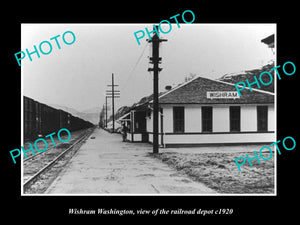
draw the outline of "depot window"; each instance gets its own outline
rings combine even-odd
[[[173,129],[174,133],[184,133],[184,107],[173,107]]]
[[[230,106],[230,132],[240,132],[240,106]]]
[[[267,131],[268,129],[268,106],[257,106],[257,127],[258,131]]]
[[[205,106],[201,108],[202,116],[202,132],[212,132],[212,107],[210,106]]]

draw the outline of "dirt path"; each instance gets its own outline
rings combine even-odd
[[[46,191],[47,194],[208,194],[216,192],[201,183],[193,181],[185,175],[179,173],[159,160],[149,156],[152,150],[152,145],[141,143],[127,143],[121,142],[121,136],[118,134],[111,134],[102,130],[96,129],[89,140],[85,143],[63,171]]]

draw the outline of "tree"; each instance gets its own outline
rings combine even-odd
[[[195,76],[196,78],[196,74],[195,73],[191,73],[190,71],[189,75],[186,75],[184,81],[186,82],[192,80]]]

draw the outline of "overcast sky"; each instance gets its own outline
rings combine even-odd
[[[50,41],[54,50],[48,55],[40,54],[40,58],[32,54],[32,62],[26,57],[22,62],[23,94],[34,99],[47,104],[53,103],[73,108],[79,111],[98,106],[102,106],[105,101],[105,91],[110,89],[106,86],[111,83],[111,73],[115,74],[115,84],[119,85],[118,89],[121,93],[121,98],[116,100],[116,109],[124,105],[131,105],[143,97],[152,93],[152,74],[146,70],[153,65],[149,64],[150,46],[146,41],[146,37],[140,40],[141,44],[139,46],[133,34],[139,30],[152,29],[152,24],[23,24],[21,28],[21,50],[28,48],[29,52],[34,50],[33,45],[39,46],[42,41]],[[168,42],[162,42],[160,49],[162,60],[160,66],[164,69],[159,73],[160,83],[160,91],[163,91],[166,85],[176,85],[184,81],[184,77],[192,73],[205,77],[216,79],[228,73],[260,67],[275,58],[272,52],[265,44],[261,43],[261,39],[276,33],[276,24],[181,24],[179,29],[176,24],[172,24],[172,29],[170,33],[161,35]],[[55,41],[49,39],[67,31],[72,31],[76,37],[76,41],[71,45],[65,45],[61,38],[57,38],[62,49],[57,49]]]

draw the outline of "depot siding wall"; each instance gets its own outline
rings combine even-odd
[[[180,144],[192,145],[195,144],[225,144],[248,143],[264,143],[275,142],[275,133],[236,133],[224,134],[212,133],[210,134],[179,134],[165,135],[164,138],[164,143],[167,147],[169,145]]]
[[[164,117],[163,118],[163,122],[164,132],[173,132],[173,107],[171,106],[164,106],[163,109],[163,113]]]
[[[245,105],[241,106],[241,131],[257,131],[257,106],[255,105]]]
[[[151,112],[151,118],[147,117],[146,118],[146,131],[149,132],[153,132],[153,112]],[[159,119],[158,117],[159,123],[159,132],[161,131],[160,124],[161,123],[160,114],[159,115]],[[173,120],[173,114],[171,119]]]
[[[213,106],[213,132],[229,132],[230,125],[229,124],[229,106]]]
[[[230,132],[230,122],[229,109],[230,105],[211,105],[213,108],[213,133],[202,133],[202,129],[201,106],[208,106],[196,104],[195,105],[187,104],[185,105],[162,105],[163,111],[163,122],[164,134],[160,134],[159,141],[161,145],[161,135],[163,135],[164,145],[181,144],[206,144],[229,143],[260,143],[275,142],[275,136],[275,114],[273,105],[268,105],[268,132],[262,133],[257,131],[257,105],[240,105],[241,109],[241,116],[240,120],[241,124],[241,132],[233,133]],[[184,121],[185,129],[185,133],[173,134],[173,106],[184,106],[185,122]],[[147,117],[147,132],[149,132],[149,142],[152,142],[153,115],[151,112],[151,119]],[[159,134],[161,130],[160,125],[160,116],[159,119]]]
[[[271,131],[275,131],[275,123],[276,117],[274,107],[273,105],[272,105],[268,107],[268,130]]]
[[[151,119],[148,117],[146,117],[146,131],[148,132],[152,132],[153,130],[153,120],[152,122],[153,117],[152,119],[153,115],[151,111]]]
[[[185,132],[197,132],[201,131],[201,107],[200,107],[196,105],[193,105],[189,106],[185,106]]]
[[[230,105],[213,105],[213,132],[230,132],[230,122],[229,109]],[[201,109],[201,105],[180,105],[184,106],[185,112],[185,132],[202,132]],[[257,105],[240,105],[241,109],[241,132],[248,132],[246,131],[257,132]],[[173,132],[173,107],[179,105],[175,105],[169,106],[163,106],[164,122],[164,132],[169,133]],[[268,131],[275,131],[275,120],[274,105],[268,105]],[[152,116],[151,118],[151,123],[149,119],[148,131],[152,133]]]

